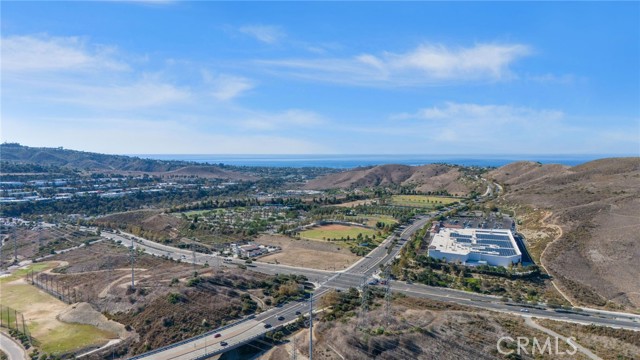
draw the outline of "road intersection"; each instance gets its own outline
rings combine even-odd
[[[425,285],[391,281],[390,286],[392,291],[415,297],[425,298],[525,317],[536,317],[583,324],[591,324],[640,331],[640,316],[631,314],[602,311],[591,309],[583,311],[561,311],[543,307],[503,302],[499,297]],[[203,359],[220,354],[260,338],[266,333],[296,320],[299,315],[309,311],[307,302],[291,302],[280,307],[276,307],[226,327],[147,353],[136,356],[131,359]],[[275,264],[270,264],[257,261],[247,264],[238,259],[233,259],[230,264],[247,265],[250,270],[272,275],[277,274],[290,274],[303,275],[317,287],[313,295],[314,301],[332,289],[345,290],[359,287],[379,270],[381,264],[389,264],[413,235],[430,221],[431,217],[423,216],[415,219],[398,234],[391,235],[368,255],[347,269],[335,272]],[[197,252],[193,258],[193,252],[160,244],[129,234],[119,234],[103,232],[102,236],[126,246],[133,246],[155,256],[166,256],[175,260],[195,260],[196,264],[221,264],[221,257]]]

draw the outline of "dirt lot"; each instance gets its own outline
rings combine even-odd
[[[332,206],[345,207],[354,207],[360,205],[368,205],[378,201],[375,199],[366,199],[364,200],[358,200],[344,203],[335,205],[330,205]]]
[[[353,263],[361,258],[353,253],[347,247],[332,243],[308,240],[303,239],[299,240],[284,236],[262,235],[255,242],[259,244],[272,245],[280,246],[282,250],[281,252],[260,258],[260,261],[273,263],[277,262],[283,264],[293,266],[301,266],[324,270],[340,270],[346,268]]]

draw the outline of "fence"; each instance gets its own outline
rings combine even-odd
[[[30,346],[32,342],[30,333],[23,314],[12,308],[4,305],[0,304],[0,327],[4,327],[10,330],[15,330],[26,338]],[[23,343],[24,345],[24,340],[20,339]]]
[[[77,290],[69,287],[60,282],[56,277],[45,273],[35,273],[31,272],[27,278],[31,283],[33,285],[39,288],[62,301],[69,304],[75,303],[79,301],[89,301],[88,296]]]

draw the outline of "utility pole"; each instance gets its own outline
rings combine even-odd
[[[196,266],[196,255],[195,250],[193,242],[191,245],[193,260],[193,266],[194,276],[195,278]]]
[[[295,337],[295,335],[292,340],[293,344],[291,345],[293,346],[291,359],[293,360],[297,360],[297,347]]]
[[[368,289],[367,276],[365,273],[363,276],[363,281],[361,286],[362,290],[361,303],[361,316],[359,322],[356,323],[360,323],[361,327],[365,327],[366,323],[366,319],[368,308]]]
[[[390,323],[391,317],[391,302],[392,296],[391,298],[390,283],[390,268],[391,267],[387,266],[384,273],[386,283],[385,284],[385,310],[386,326],[388,327]]]
[[[310,297],[309,308],[309,325],[310,323],[309,332],[309,360],[312,360],[313,352],[313,295],[312,293]]]
[[[38,222],[38,242],[39,248],[37,249],[41,249],[42,247],[42,230],[43,230],[42,226],[40,222]]]
[[[17,263],[18,261],[18,256],[17,249],[18,251],[17,242],[16,229],[17,225],[14,225],[12,233],[14,245],[14,263]]]
[[[4,243],[4,232],[2,231],[2,227],[0,227],[0,270],[2,270],[3,259],[2,256],[2,250]]]
[[[131,285],[132,289],[135,289],[134,274],[135,276],[134,264],[135,256],[134,241],[132,237],[131,242],[131,252],[130,256],[131,264]]]

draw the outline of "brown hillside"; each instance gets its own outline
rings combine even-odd
[[[385,165],[349,170],[325,176],[309,181],[304,188],[311,189],[325,189],[338,188],[345,189],[350,188],[401,185],[405,186],[413,185],[420,191],[429,191],[446,190],[451,193],[462,194],[467,194],[477,185],[465,178],[463,173],[455,166],[436,164],[431,164],[420,166],[394,165]]]
[[[542,261],[566,294],[579,304],[593,306],[616,305],[640,310],[640,267],[632,266],[640,256],[640,158],[613,158],[594,161],[575,167],[569,167],[523,162],[510,164],[490,172],[487,176],[505,185],[507,190],[504,200],[531,208],[548,209],[554,214],[546,221],[562,227],[562,236],[548,246],[542,257]]]

